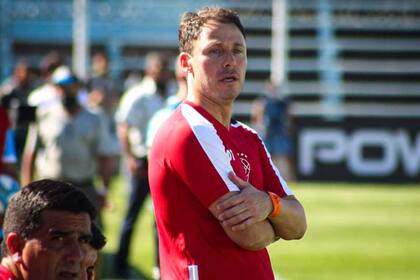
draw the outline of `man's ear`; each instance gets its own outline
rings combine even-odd
[[[193,71],[190,60],[191,60],[191,56],[187,52],[183,52],[179,55],[179,59],[180,65],[183,71],[188,74],[189,73],[194,74]]]
[[[22,252],[25,245],[25,240],[18,234],[14,232],[12,232],[7,235],[6,239],[6,243],[9,254],[13,257],[13,261],[16,262],[20,262],[21,260]]]

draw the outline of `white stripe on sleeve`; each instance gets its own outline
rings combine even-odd
[[[228,177],[228,173],[233,170],[230,164],[230,158],[222,141],[218,135],[213,125],[193,108],[189,105],[185,104],[181,104],[181,111],[191,128],[198,141],[211,162],[229,190],[230,191],[239,191],[239,189]]]

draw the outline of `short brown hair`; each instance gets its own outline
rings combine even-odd
[[[178,32],[179,42],[179,46],[180,52],[184,52],[191,53],[192,51],[193,41],[197,40],[201,32],[202,26],[209,21],[212,20],[223,23],[231,23],[236,25],[241,32],[245,38],[245,32],[238,15],[235,11],[218,7],[205,7],[195,12],[187,12],[182,15],[179,26]]]

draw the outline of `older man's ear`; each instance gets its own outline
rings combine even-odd
[[[25,245],[25,241],[24,240],[19,234],[12,232],[7,235],[5,242],[6,242],[7,250],[9,251],[9,255],[13,257],[12,258],[13,262],[17,264],[22,262],[22,251]]]

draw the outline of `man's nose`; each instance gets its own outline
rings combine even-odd
[[[67,246],[66,259],[69,261],[75,262],[79,262],[82,261],[86,253],[79,242],[73,242]]]
[[[223,67],[228,68],[234,66],[236,64],[236,60],[234,55],[233,52],[229,51],[227,52],[225,52],[224,63]]]

